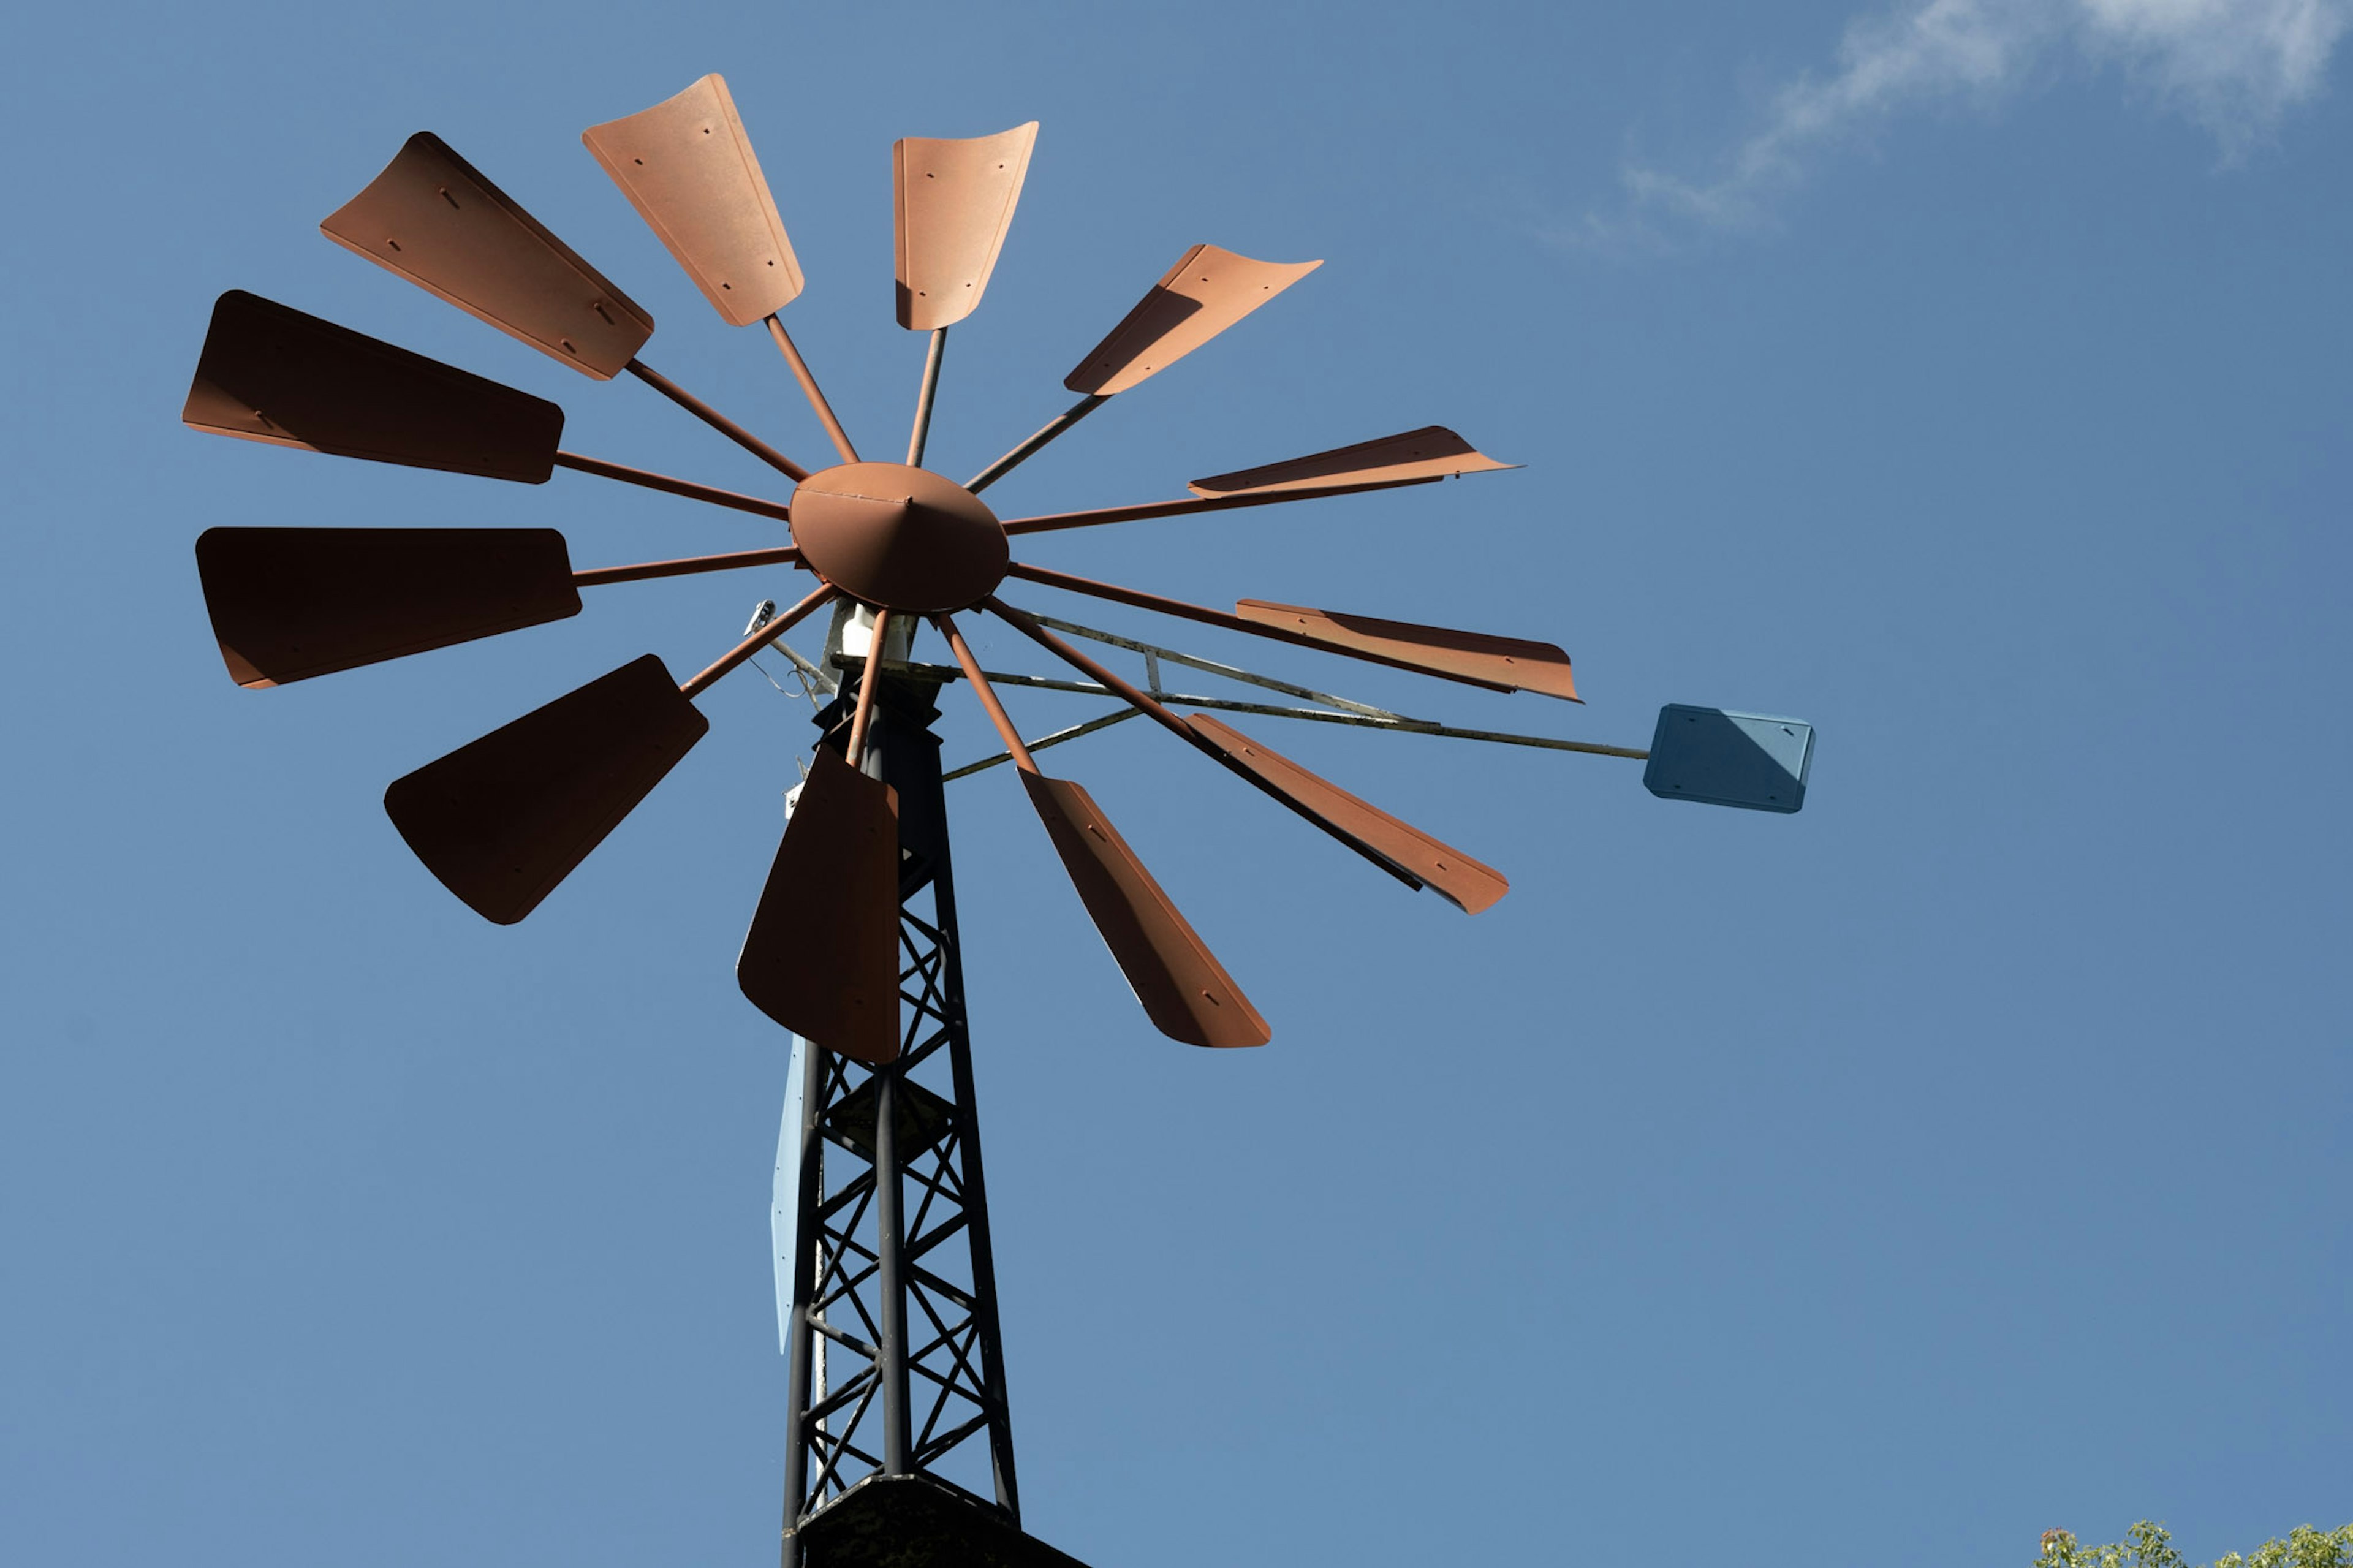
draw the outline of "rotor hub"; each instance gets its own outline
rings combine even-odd
[[[992,594],[1005,575],[1010,556],[1007,536],[996,515],[970,491],[933,472],[902,464],[861,461],[813,473],[800,483],[791,501],[793,537],[807,563],[829,584],[865,603],[899,613],[933,614],[967,609]]]

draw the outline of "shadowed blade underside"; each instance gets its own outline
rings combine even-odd
[[[509,925],[523,919],[618,825],[708,730],[708,721],[678,689],[659,658],[649,653],[393,783],[384,803],[396,828],[429,870],[470,908],[494,922]]]
[[[544,482],[552,473],[565,418],[552,403],[241,290],[231,290],[217,301],[182,419],[191,426],[212,433],[332,454],[530,483]]]
[[[899,1055],[899,843],[896,792],[853,768],[838,753],[819,748],[786,827],[740,954],[736,974],[744,994],[773,1020],[822,1047],[870,1064],[888,1063]]]
[[[1265,1045],[1271,1034],[1264,1021],[1081,785],[1024,771],[1021,780],[1097,929],[1154,1025],[1170,1038],[1202,1047],[1229,1047]]]
[[[1434,426],[1273,464],[1191,481],[1187,488],[1197,496],[1208,497],[1453,477],[1463,473],[1503,470],[1514,467],[1483,456],[1452,430]]]
[[[1064,381],[1068,391],[1105,397],[1129,389],[1207,342],[1322,264],[1320,260],[1293,264],[1265,263],[1211,245],[1198,245],[1187,253]]]
[[[632,115],[590,127],[581,134],[583,142],[723,319],[737,326],[754,324],[788,305],[804,289],[804,277],[743,123],[723,78],[713,72],[664,102]]]
[[[653,318],[430,132],[414,134],[378,178],[320,225],[325,236],[548,355],[599,379],[611,379],[631,360],[654,331]]]
[[[1244,620],[1287,631],[1335,650],[1366,654],[1440,674],[1577,701],[1570,659],[1558,647],[1545,643],[1255,600],[1238,601],[1235,614]]]
[[[199,536],[195,554],[217,642],[232,677],[241,687],[269,687],[565,618],[581,610],[564,537],[551,529],[378,529],[216,527]]]

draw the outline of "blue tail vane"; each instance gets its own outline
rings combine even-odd
[[[1803,805],[1813,746],[1814,727],[1799,720],[1671,703],[1661,710],[1644,775],[1645,787],[1659,797],[1793,815]]]

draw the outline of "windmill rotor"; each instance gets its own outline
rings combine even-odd
[[[789,526],[790,545],[575,571],[561,534],[547,529],[216,528],[198,542],[199,572],[225,661],[239,684],[265,688],[579,615],[585,587],[708,572],[787,565],[815,576],[816,589],[684,682],[649,653],[395,782],[385,805],[411,849],[469,907],[502,924],[523,919],[673,769],[709,728],[692,699],[819,606],[834,600],[876,616],[849,741],[813,768],[757,900],[737,971],[745,995],[776,1021],[860,1062],[885,1063],[896,1053],[892,794],[858,764],[889,626],[934,625],[993,726],[1082,900],[1157,1028],[1205,1047],[1263,1043],[1268,1026],[1083,787],[1041,771],[971,652],[955,617],[988,616],[1394,877],[1477,913],[1504,894],[1504,876],[1201,711],[1181,717],[997,595],[1008,578],[1473,687],[1579,700],[1567,655],[1548,643],[1245,598],[1229,613],[1015,561],[1013,543],[1029,534],[1377,491],[1508,468],[1440,425],[1196,479],[1177,500],[1000,520],[978,493],[1090,413],[1233,328],[1322,264],[1265,262],[1206,243],[1189,248],[1065,378],[1082,402],[964,485],[922,467],[948,330],[980,306],[1014,217],[1038,132],[1035,121],[976,139],[902,139],[892,150],[897,321],[931,337],[905,463],[862,460],[778,318],[807,285],[739,112],[715,73],[653,108],[588,128],[582,142],[728,325],[765,326],[842,460],[812,472],[642,363],[654,318],[439,137],[421,132],[321,227],[329,238],[594,380],[639,379],[795,482],[787,499],[740,494],[564,450],[557,405],[236,289],[217,302],[183,417],[194,428],[250,440],[518,482],[546,483],[558,468],[759,514]],[[811,959],[807,930],[786,934],[792,900],[817,892],[829,900],[825,951]]]
[[[587,128],[582,143],[726,324],[766,331],[839,460],[812,470],[644,362],[654,318],[439,137],[422,132],[320,226],[329,239],[597,383],[633,378],[759,459],[793,486],[786,495],[744,493],[565,448],[558,405],[240,289],[216,301],[182,416],[190,428],[258,443],[530,485],[577,474],[781,523],[788,543],[581,568],[554,528],[214,527],[195,541],[197,570],[223,662],[237,686],[265,689],[580,616],[592,589],[677,576],[790,568],[815,580],[804,594],[765,598],[734,645],[683,680],[649,651],[392,782],[384,809],[419,862],[470,909],[501,925],[526,920],[683,760],[711,728],[696,699],[768,647],[790,657],[824,731],[753,904],[735,973],[746,1000],[797,1037],[776,1181],[778,1328],[792,1359],[785,1565],[945,1560],[1072,1564],[1019,1530],[943,804],[945,783],[1009,763],[1074,891],[1152,1026],[1176,1041],[1217,1050],[1266,1045],[1271,1027],[1084,785],[1040,765],[1039,754],[1141,717],[1394,879],[1478,915],[1510,891],[1504,874],[1303,766],[1232,721],[1277,718],[1643,760],[1655,796],[1787,814],[1802,805],[1814,736],[1800,721],[1671,704],[1649,748],[1451,727],[1016,605],[1034,587],[1455,684],[1582,703],[1569,655],[1549,642],[1255,598],[1219,609],[1016,560],[1029,535],[1348,497],[1510,468],[1437,424],[1191,480],[1180,497],[1001,519],[981,493],[1095,412],[1235,327],[1323,265],[1264,261],[1208,243],[1189,247],[1063,379],[1078,401],[962,485],[924,466],[950,330],[980,308],[1019,205],[1039,125],[964,139],[905,138],[892,147],[895,321],[929,337],[902,463],[862,457],[781,319],[809,286],[727,83],[713,73],[653,107]],[[928,696],[955,682],[968,689],[1004,750],[952,772],[941,768]],[[1111,700],[1109,712],[1025,740],[999,693],[1016,686]],[[1050,658],[1054,674],[984,669],[965,628],[985,616]],[[997,1504],[940,1481],[934,1461],[985,1430]],[[1165,665],[1244,684],[1243,699],[1169,691]],[[782,639],[824,608],[834,616],[822,668]],[[969,1289],[943,1280],[933,1247],[955,1236],[967,1250]],[[1067,638],[1142,656],[1142,686]],[[917,665],[912,638],[928,624],[953,663]],[[883,1434],[878,1454],[852,1441],[871,1407]],[[937,1385],[924,1417],[910,1398],[913,1372]],[[926,1089],[913,1069],[944,1059],[952,1082]],[[828,1389],[827,1355],[863,1365]],[[911,1300],[930,1326],[910,1338]],[[952,1395],[970,1413],[944,1426]]]

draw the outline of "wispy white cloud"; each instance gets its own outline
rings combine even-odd
[[[1713,175],[1693,178],[1632,162],[1622,170],[1627,204],[1615,214],[1591,213],[1563,239],[1603,244],[1652,233],[1670,216],[1721,227],[1755,223],[1825,156],[1907,110],[1942,101],[1990,106],[2024,88],[2042,69],[2070,55],[2119,69],[2129,82],[2203,125],[2227,158],[2234,158],[2272,130],[2287,109],[2320,91],[2332,51],[2353,22],[2353,0],[1905,0],[1897,7],[1851,22],[1828,72],[1799,76],[1771,95],[1758,128],[1740,142]]]

